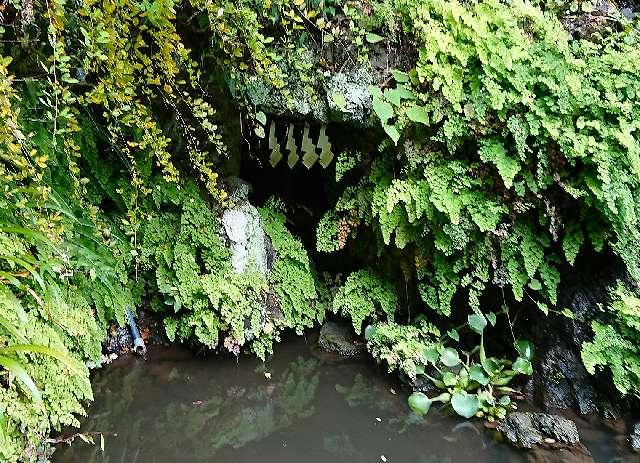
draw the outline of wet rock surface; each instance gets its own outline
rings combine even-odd
[[[576,445],[580,443],[579,434],[576,424],[572,421],[558,415],[553,415],[544,413],[528,412],[515,412],[509,414],[505,420],[499,425],[498,430],[502,432],[510,443],[519,448],[530,449],[535,445],[544,445],[547,441],[552,440],[557,444]]]
[[[537,352],[534,362],[534,374],[527,387],[528,396],[547,411],[571,409],[582,415],[600,413],[609,418],[619,417],[615,401],[618,394],[614,391],[605,389],[607,383],[588,373],[584,367],[580,354],[582,344],[592,339],[591,321],[598,318],[601,313],[600,306],[607,303],[609,287],[619,278],[624,276],[620,269],[610,267],[605,274],[594,277],[593,273],[586,277],[577,276],[568,280],[561,289],[557,306],[568,308],[571,313],[571,318],[560,315],[549,315],[545,322],[540,324],[532,335]]]
[[[636,452],[640,453],[640,421],[633,425],[629,438],[629,443],[632,449]]]
[[[510,414],[497,428],[512,445],[518,448],[527,450],[527,461],[532,462],[590,462],[594,461],[588,450],[581,444],[577,426],[573,421],[558,415],[530,412],[515,412]]]
[[[540,364],[539,373],[535,379],[536,387],[536,397],[546,410],[561,409],[574,409],[583,415],[598,412],[597,395],[591,382],[591,378],[583,366],[580,356],[564,344],[558,344],[545,352]]]
[[[629,21],[633,21],[638,13],[639,9],[639,5],[633,0],[629,1],[617,2],[610,0],[597,0],[594,2],[584,2],[571,4],[565,11],[560,14],[560,20],[564,26],[574,39],[586,38],[587,39],[598,39],[623,28]]]
[[[358,341],[353,334],[349,325],[328,321],[321,327],[318,343],[320,348],[327,352],[338,354],[345,357],[357,357],[366,353],[366,347],[364,343]]]

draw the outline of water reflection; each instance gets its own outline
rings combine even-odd
[[[407,413],[406,395],[393,391],[398,387],[367,362],[327,363],[312,356],[307,346],[301,340],[282,346],[272,360],[265,365],[250,359],[195,359],[185,352],[173,349],[153,349],[147,362],[131,359],[118,363],[98,373],[94,381],[96,401],[83,425],[83,430],[118,434],[106,436],[104,455],[97,447],[77,441],[70,447],[61,447],[53,458],[57,462],[243,462],[364,462],[463,462],[523,461],[522,456],[508,447],[492,441],[473,424],[461,422],[434,408],[427,419],[420,419]]]

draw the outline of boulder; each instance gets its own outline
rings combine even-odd
[[[639,452],[640,454],[640,422],[638,422],[633,425],[632,430],[629,437],[629,442],[631,447],[635,452]]]
[[[609,418],[617,418],[615,399],[619,396],[606,383],[589,374],[584,367],[580,354],[582,344],[592,339],[591,321],[599,317],[602,312],[600,306],[607,303],[610,286],[619,278],[624,278],[624,270],[615,266],[601,269],[601,273],[589,272],[585,275],[570,275],[560,289],[557,307],[567,307],[571,313],[571,318],[560,315],[551,315],[533,328],[532,338],[538,350],[534,362],[534,374],[527,386],[528,395],[547,411],[572,409],[583,415],[600,412]]]
[[[230,197],[233,203],[233,207],[226,209],[222,216],[222,228],[231,253],[231,263],[235,273],[243,273],[250,263],[255,266],[255,270],[265,275],[268,275],[268,263],[267,240],[257,208],[249,203],[248,196],[250,188],[248,184],[238,179],[234,180]]]
[[[536,463],[561,461],[566,462],[592,462],[593,460],[588,450],[581,444],[577,427],[574,422],[558,415],[532,412],[513,412],[508,415],[506,419],[501,422],[498,429],[512,445],[518,448],[527,450],[527,461]]]
[[[366,345],[355,338],[350,325],[327,321],[322,327],[319,335],[318,344],[323,350],[332,353],[336,353],[345,357],[355,357],[366,353]]]
[[[538,373],[535,378],[536,386],[535,396],[546,410],[563,409],[574,409],[583,415],[598,412],[598,397],[591,382],[591,378],[583,365],[580,356],[561,342],[544,352],[539,365]]]
[[[256,271],[264,275],[268,279],[275,257],[274,249],[264,229],[258,209],[250,203],[248,199],[251,187],[247,182],[235,177],[231,177],[225,180],[229,191],[229,196],[232,206],[224,211],[221,220],[222,224],[221,231],[223,240],[227,245],[231,253],[231,265],[235,273],[241,274],[246,271]],[[250,320],[246,320],[245,336],[248,341],[252,340],[254,336]],[[261,321],[265,323],[268,309],[269,297],[263,303]]]
[[[579,435],[577,427],[574,422],[558,415],[553,415],[544,413],[528,412],[512,412],[498,425],[498,430],[503,433],[509,442],[518,448],[531,449],[535,445],[543,445],[551,440],[558,444],[575,445],[580,443]]]
[[[372,98],[370,93],[368,87],[375,82],[375,76],[364,68],[359,68],[352,72],[348,73],[339,72],[330,76],[326,82],[324,87],[329,113],[329,119],[333,122],[345,122],[360,126],[367,126],[372,106]]]
[[[273,116],[290,118],[300,120],[314,121],[323,124],[328,123],[328,109],[324,95],[318,95],[312,92],[300,83],[287,86],[288,95],[285,95],[281,90],[269,85],[260,78],[255,77],[251,83],[247,90],[247,94],[252,104],[265,113]]]
[[[587,3],[576,3],[578,9],[574,11],[570,9],[560,14],[560,20],[565,27],[575,39],[583,38],[588,39],[606,35],[617,29],[622,22],[627,21],[631,11],[623,11],[613,0],[595,0],[595,2]]]

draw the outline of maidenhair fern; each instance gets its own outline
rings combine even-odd
[[[369,270],[360,270],[349,275],[344,284],[338,290],[333,300],[333,311],[347,317],[351,318],[354,329],[359,334],[362,330],[362,324],[365,319],[379,320],[383,314],[387,320],[392,321],[397,307],[397,302],[394,288],[390,283]]]
[[[640,397],[640,298],[625,287],[623,283],[619,283],[611,292],[611,302],[606,306],[603,321],[593,320],[592,325],[594,336],[593,341],[582,344],[581,356],[586,368],[592,375],[598,370],[604,369],[610,371],[616,388],[622,393]]]

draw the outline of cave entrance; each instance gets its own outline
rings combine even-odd
[[[357,141],[366,139],[362,130],[355,130],[340,124],[321,125],[283,119],[268,120],[264,139],[253,138],[244,143],[241,152],[240,177],[251,185],[250,202],[260,207],[272,196],[280,198],[287,207],[287,225],[294,235],[300,238],[317,270],[333,273],[343,273],[352,270],[357,264],[347,250],[329,254],[316,252],[316,228],[323,215],[335,205],[341,190],[335,182],[335,167],[338,154],[346,149],[355,150],[362,144]]]

